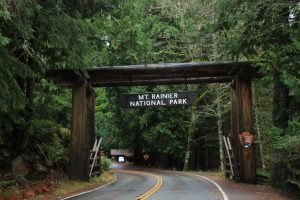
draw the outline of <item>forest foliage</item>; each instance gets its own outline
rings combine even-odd
[[[11,179],[11,162],[20,155],[30,167],[31,174],[35,173],[41,165],[49,169],[68,170],[68,147],[70,140],[71,91],[56,86],[50,81],[45,79],[45,71],[52,69],[70,68],[84,73],[85,69],[102,66],[133,64],[216,61],[226,60],[251,61],[265,77],[252,83],[255,127],[260,136],[256,138],[259,166],[276,174],[276,166],[283,165],[294,179],[300,177],[300,69],[299,65],[300,43],[299,18],[300,6],[297,1],[280,1],[258,0],[251,1],[187,0],[115,0],[111,1],[99,0],[50,0],[46,1],[34,0],[0,0],[0,177]],[[189,169],[208,169],[220,167],[220,148],[218,133],[226,134],[230,133],[230,120],[229,85],[207,84],[191,86],[184,85],[132,87],[98,88],[96,100],[96,133],[104,138],[103,149],[107,151],[112,148],[132,148],[135,154],[134,163],[142,164],[141,153],[150,152],[152,165],[182,169],[187,151],[187,141],[192,109],[185,108],[121,109],[118,104],[121,93],[127,93],[173,91],[185,91],[193,87],[200,95],[208,91],[199,102],[196,110],[197,118],[190,150]]]

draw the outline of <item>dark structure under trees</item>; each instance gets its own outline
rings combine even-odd
[[[230,88],[232,110],[231,111],[231,137],[233,141],[233,146],[235,154],[235,173],[241,181],[252,182],[256,182],[256,169],[254,145],[250,140],[250,147],[244,147],[241,138],[241,132],[247,132],[253,138],[252,108],[251,91],[251,79],[259,76],[255,69],[251,67],[251,63],[241,62],[231,62],[214,62],[158,64],[100,67],[87,70],[86,74],[76,73],[70,69],[61,69],[48,71],[46,75],[48,79],[52,79],[56,84],[72,88],[72,136],[70,154],[70,170],[69,174],[71,179],[80,179],[84,180],[88,179],[88,161],[89,151],[92,147],[95,134],[95,115],[94,104],[95,92],[92,87],[132,86],[147,85],[187,84],[210,83],[220,83],[231,82],[231,90]]]

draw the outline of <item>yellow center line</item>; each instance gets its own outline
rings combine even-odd
[[[117,169],[119,170],[114,170],[114,172],[120,172],[124,171],[130,173],[131,173],[143,174],[147,176],[155,177],[157,180],[156,184],[149,190],[143,194],[138,197],[137,196],[137,200],[144,200],[148,198],[152,195],[159,190],[162,185],[163,182],[162,177],[157,175],[145,172],[144,172],[129,170]]]
[[[152,195],[157,191],[158,191],[161,186],[163,182],[161,177],[156,175],[152,175],[157,179],[157,183],[147,192],[143,194],[139,197],[138,196],[137,200],[144,200],[151,196]]]

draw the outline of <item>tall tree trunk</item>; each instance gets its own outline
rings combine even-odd
[[[29,152],[31,148],[28,147],[32,144],[30,144],[30,135],[31,137],[33,131],[32,126],[32,122],[34,111],[34,97],[36,80],[34,76],[38,73],[39,73],[38,68],[37,70],[38,65],[35,60],[34,55],[28,55],[28,53],[22,50],[23,51],[21,54],[20,60],[30,68],[30,69],[35,75],[24,80],[25,86],[23,89],[26,96],[27,101],[25,107],[24,118],[26,123],[25,127],[22,127],[22,133],[19,133],[21,140],[18,145],[18,150],[19,150],[18,154],[30,153],[32,152]],[[39,12],[35,12],[34,15],[32,22],[33,37],[29,40],[32,49],[35,49],[37,41],[38,35],[37,27],[39,27]]]
[[[288,127],[289,113],[289,95],[288,97],[289,92],[288,87],[284,85],[280,78],[280,70],[278,66],[276,66],[274,70],[274,87],[273,106],[273,116],[272,121],[273,119],[273,125],[282,129],[286,129]]]
[[[274,69],[274,79],[273,114],[273,118],[272,116],[273,124],[274,126],[282,129],[283,130],[283,134],[285,134],[285,129],[286,129],[288,125],[289,115],[289,97],[288,95],[289,91],[287,87],[285,86],[281,80],[280,75],[280,70],[278,66],[277,65]],[[287,184],[288,174],[288,168],[285,155],[282,154],[282,152],[277,152],[277,158],[272,165],[270,177],[270,181],[272,186],[278,188],[286,188]]]
[[[197,107],[195,106],[193,106],[191,110],[191,115],[189,129],[188,128],[187,144],[186,151],[184,159],[184,166],[183,170],[185,171],[189,169],[189,160],[191,152],[191,145],[193,138],[195,129],[196,113]]]
[[[220,84],[217,84],[217,115],[218,121],[217,119],[218,135],[219,145],[220,163],[220,167],[223,172],[225,168],[224,165],[224,155],[223,148],[224,150],[223,143],[223,122],[222,124],[223,118],[223,112],[221,102],[221,88]]]
[[[142,164],[142,146],[140,142],[140,135],[139,133],[135,133],[134,144],[133,143],[134,149],[133,148],[134,152],[133,157],[133,162],[135,165],[139,165]]]
[[[254,112],[256,128],[258,139],[259,144],[259,148],[261,163],[263,169],[265,169],[266,168],[265,163],[263,151],[263,148],[261,136],[261,130],[260,126],[261,122],[260,119],[262,118],[258,115],[260,115],[259,106],[260,108],[259,98],[257,92],[257,84],[255,81],[253,84],[252,90],[253,94],[253,98]]]
[[[24,120],[25,123],[21,125],[16,125],[16,127],[15,132],[13,136],[14,138],[12,144],[12,152],[13,152],[17,155],[25,154],[30,152],[29,151],[33,148],[29,148],[30,144],[31,145],[29,140],[33,130],[32,129],[33,107],[34,102],[33,101],[34,97],[35,81],[33,78],[28,78],[24,79],[20,78],[19,81],[20,87],[22,88],[26,98],[26,102],[24,111],[22,112],[22,116]],[[26,59],[23,57],[21,57],[20,60],[30,67],[29,68],[33,71],[33,67],[31,67],[35,64],[33,60],[34,59]]]
[[[32,127],[33,111],[33,107],[34,89],[35,83],[34,79],[30,78],[31,79],[27,79],[26,97],[27,99],[26,112],[25,117],[26,115],[26,126],[24,131],[25,135],[23,140],[21,144],[21,148],[24,153],[27,149],[29,144],[29,138],[31,134],[32,136]],[[31,62],[30,63],[31,65]],[[33,62],[32,63],[33,65]]]
[[[187,138],[187,144],[186,151],[184,159],[184,165],[183,170],[188,170],[189,168],[189,160],[191,152],[192,141],[194,136],[196,120],[197,116],[197,105],[200,100],[205,96],[208,91],[209,90],[207,90],[198,97],[196,101],[194,106],[192,106],[191,111],[191,116],[190,121]],[[191,85],[189,89],[192,90],[196,90],[198,86],[194,85],[194,87]]]

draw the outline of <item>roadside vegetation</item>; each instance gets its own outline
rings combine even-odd
[[[89,68],[105,66],[158,63],[222,61],[226,60],[243,61],[251,61],[264,77],[253,81],[252,88],[257,165],[272,187],[285,188],[291,187],[299,193],[300,170],[300,42],[299,16],[300,8],[298,1],[281,1],[257,0],[253,1],[223,0],[119,0],[112,1],[100,0],[50,0],[46,1],[32,0],[0,0],[0,192],[5,192],[12,188],[42,180],[58,180],[67,174],[71,125],[71,91],[67,88],[56,87],[52,82],[45,79],[45,71],[52,69],[72,68],[77,72],[84,72]],[[165,168],[195,170],[224,169],[224,148],[221,137],[230,133],[230,109],[229,84],[204,84],[200,85],[186,85],[96,88],[96,134],[103,137],[103,151],[107,153],[111,149],[132,149],[134,153],[133,163],[143,165],[143,153],[149,153],[148,165]],[[122,109],[118,106],[121,93],[184,91],[197,91],[200,97],[196,107],[155,108],[151,109]],[[109,169],[109,160],[103,158],[104,168]]]
[[[92,189],[100,186],[110,182],[114,180],[114,179],[113,175],[109,172],[105,171],[106,172],[102,173],[100,177],[92,177],[88,182],[82,181],[73,181],[66,178],[59,181],[54,189],[52,193],[55,197],[60,197],[64,196],[69,195],[72,193],[86,190],[87,189]]]
[[[49,177],[45,180],[27,180],[24,176],[20,176],[14,180],[10,180],[10,182],[4,181],[0,181],[1,185],[0,190],[0,200],[8,200],[31,199],[55,199],[65,197],[78,192],[89,190],[96,188],[116,180],[116,177],[111,173],[110,169],[111,165],[111,160],[104,156],[103,155],[101,164],[102,170],[101,176],[96,176],[92,177],[87,181],[71,180],[63,174],[59,177],[57,172],[55,177]]]
[[[99,187],[102,185],[112,182],[116,178],[110,172],[106,171],[99,176],[93,177],[88,181],[81,181],[69,180],[67,177],[63,177],[57,180],[52,180],[32,181],[29,183],[12,187],[1,187],[0,194],[0,200],[10,200],[33,199],[55,199],[65,197],[75,193],[92,189]]]

